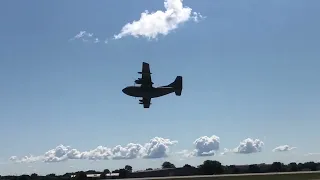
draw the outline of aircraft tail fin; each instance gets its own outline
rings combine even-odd
[[[182,76],[177,76],[175,80],[175,81],[168,85],[168,87],[173,87],[175,89],[175,93],[177,96],[181,96],[183,86],[182,84],[183,80]]]

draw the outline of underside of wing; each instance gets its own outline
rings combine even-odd
[[[149,98],[141,98],[143,99],[139,100],[140,101],[139,104],[143,104],[144,109],[145,108],[149,108],[151,104],[151,99]]]
[[[143,76],[134,82],[137,84],[141,84],[141,87],[152,87],[153,83],[151,77],[150,67],[148,63],[144,62],[142,64],[142,70],[143,71],[139,72],[137,72]]]

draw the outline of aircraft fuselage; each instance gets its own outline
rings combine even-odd
[[[175,91],[176,90],[172,87],[158,87],[144,88],[137,86],[128,86],[122,90],[122,92],[130,96],[136,97],[151,98],[155,98],[163,96],[171,93]]]

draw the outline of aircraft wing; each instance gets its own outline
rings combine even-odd
[[[141,82],[141,87],[152,87],[153,81],[152,83],[151,75],[152,73],[150,71],[150,67],[148,63],[144,62],[142,64],[142,70],[141,72],[137,72],[142,75],[141,80],[140,78]]]
[[[143,104],[144,109],[145,108],[149,108],[151,104],[151,99],[149,98],[143,98],[140,100],[140,104]]]

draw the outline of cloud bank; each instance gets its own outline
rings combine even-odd
[[[49,163],[54,162],[61,162],[74,159],[100,160],[111,160],[109,159],[117,160],[124,159],[147,158],[160,158],[167,157],[171,146],[179,142],[159,137],[154,137],[149,142],[142,145],[140,144],[130,143],[125,146],[118,145],[113,148],[103,147],[105,146],[99,146],[93,149],[86,151],[80,151],[69,146],[62,145],[58,145],[57,147],[46,152],[43,155],[37,156],[30,155],[19,158],[15,156],[10,157],[9,160],[19,163],[29,163],[37,161],[41,161]]]
[[[57,162],[61,162],[69,160],[90,160],[94,161],[101,160],[124,160],[140,158],[149,159],[169,157],[168,156],[170,152],[170,147],[178,143],[178,141],[168,139],[160,137],[155,137],[145,144],[130,143],[125,146],[118,145],[112,148],[103,146],[99,146],[91,150],[83,151],[60,144],[55,148],[50,150],[39,156],[35,156],[31,155],[18,158],[17,156],[10,157],[10,161],[18,163],[27,163],[39,161],[48,163]],[[174,154],[185,157],[194,157],[213,156],[217,155],[220,150],[220,137],[214,135],[210,136],[201,136],[193,141],[194,150],[183,150],[179,152],[175,152]],[[223,148],[225,149],[219,155],[224,155],[229,153],[238,154],[248,154],[261,152],[264,145],[262,141],[258,139],[247,138],[239,142],[238,146],[232,149]],[[297,147],[291,147],[287,145],[283,145],[278,147],[274,148],[274,152],[290,151]]]
[[[297,148],[298,147],[292,147],[288,145],[282,145],[280,146],[279,146],[273,149],[272,151],[275,152],[283,152],[290,151]]]
[[[196,12],[192,12],[192,9],[189,7],[183,6],[183,0],[165,0],[164,3],[165,11],[158,10],[158,11],[150,13],[148,10],[142,13],[140,19],[131,23],[127,23],[121,30],[119,34],[114,35],[114,39],[120,39],[126,36],[140,37],[144,37],[150,39],[156,39],[160,34],[165,36],[170,32],[178,28],[179,25],[184,23],[190,20],[192,20],[196,22],[200,19],[205,18],[201,14]]]

